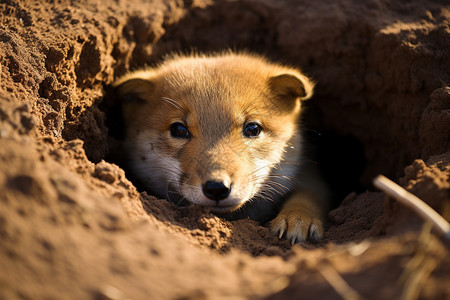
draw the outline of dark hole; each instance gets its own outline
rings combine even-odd
[[[332,207],[337,207],[344,198],[351,192],[361,193],[367,188],[360,183],[360,178],[366,166],[366,160],[364,156],[364,149],[361,143],[353,136],[341,136],[332,131],[324,131],[318,139],[317,148],[317,155],[320,168],[324,178],[331,190],[333,196],[332,201]]]
[[[108,128],[108,134],[110,138],[119,140],[123,140],[125,137],[125,124],[122,113],[122,107],[120,101],[116,97],[114,89],[110,86],[106,86],[104,90],[105,94],[104,98],[99,107],[105,114],[105,124]]]
[[[302,119],[302,126],[304,129],[304,135],[305,141],[308,145],[306,154],[308,158],[318,163],[320,170],[332,193],[332,208],[336,208],[347,195],[352,192],[360,193],[365,191],[368,187],[364,186],[359,180],[366,166],[366,162],[363,145],[357,138],[351,135],[342,135],[338,133],[331,128],[325,128],[321,127],[320,114],[317,110],[307,105],[305,115]],[[123,141],[125,137],[125,124],[122,115],[121,107],[119,99],[115,96],[114,91],[111,87],[106,87],[104,100],[99,107],[105,112],[106,118],[105,122],[108,129],[110,148],[109,155],[104,159],[117,164],[124,169],[129,179],[133,181],[137,188],[142,191],[146,189],[133,177],[124,159],[122,149],[120,145]]]

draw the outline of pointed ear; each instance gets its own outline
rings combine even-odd
[[[116,132],[116,137],[123,140],[126,136],[126,128],[131,126],[136,121],[140,111],[145,107],[143,106],[152,99],[155,88],[155,84],[149,80],[143,78],[138,74],[130,74],[131,76],[123,77],[113,83],[114,105],[113,109],[114,120],[111,120],[111,124],[110,128],[115,127],[111,130]]]
[[[313,84],[307,77],[299,73],[299,74],[286,73],[269,78],[269,84],[270,90],[279,102],[277,104],[282,107],[290,111],[297,107],[297,100],[304,100],[308,99],[312,96]]]
[[[114,87],[117,98],[121,103],[126,104],[138,104],[146,101],[151,98],[152,93],[154,90],[154,83],[146,79],[140,78],[131,78],[129,79],[121,80],[114,84]]]

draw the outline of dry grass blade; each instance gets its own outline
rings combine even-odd
[[[334,289],[344,300],[362,300],[363,298],[351,287],[347,283],[340,275],[332,266],[325,266],[319,270],[322,275]]]
[[[382,175],[380,175],[375,178],[373,182],[375,187],[377,187],[388,195],[402,203],[407,206],[411,208],[419,215],[425,220],[429,222],[443,234],[445,238],[450,239],[450,224],[439,214],[422,200],[414,195],[410,193],[389,179]]]
[[[432,227],[430,223],[426,223],[424,226],[418,241],[418,248],[416,249],[416,253],[409,261],[405,267],[403,273],[400,278],[400,282],[404,287],[401,295],[400,300],[415,300],[419,298],[421,291],[427,283],[427,281],[430,277],[432,273],[442,259],[444,255],[436,252],[438,241],[431,234]]]

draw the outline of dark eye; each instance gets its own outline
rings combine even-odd
[[[251,122],[244,125],[243,133],[245,137],[247,137],[251,138],[259,136],[262,130],[262,128],[259,124],[254,122]]]
[[[175,123],[173,123],[170,128],[170,133],[172,137],[179,138],[188,138],[190,137],[190,133],[186,126],[181,123],[177,122]]]

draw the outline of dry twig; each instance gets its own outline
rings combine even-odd
[[[450,239],[450,224],[439,214],[422,200],[404,189],[400,186],[395,183],[384,176],[380,175],[375,178],[373,182],[375,187],[379,188],[381,190],[391,197],[397,200],[407,206],[411,208],[420,216],[425,220],[429,222],[444,235],[445,238]]]

